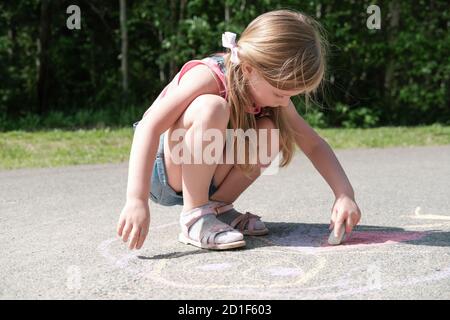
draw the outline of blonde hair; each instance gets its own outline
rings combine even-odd
[[[302,13],[288,9],[265,12],[253,20],[245,29],[237,42],[240,63],[236,65],[231,62],[229,56],[225,60],[227,75],[227,83],[229,102],[231,108],[230,123],[233,129],[256,129],[256,120],[254,115],[246,112],[252,105],[248,82],[243,73],[243,65],[247,64],[256,69],[265,80],[272,86],[282,90],[304,90],[306,99],[310,99],[310,94],[315,92],[321,83],[325,73],[326,41],[321,33],[322,29],[319,23],[312,18]],[[294,132],[288,124],[286,116],[286,108],[277,108],[268,107],[263,111],[269,111],[271,120],[280,131],[280,151],[282,155],[280,167],[287,166],[292,159],[295,149],[295,141]],[[254,170],[255,164],[236,164],[246,175]],[[248,145],[245,150],[249,150]]]

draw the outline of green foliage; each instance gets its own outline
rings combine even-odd
[[[130,126],[141,117],[144,112],[186,61],[193,59],[200,59],[214,52],[222,51],[221,34],[226,31],[241,33],[252,19],[264,12],[281,8],[289,8],[304,12],[316,18],[324,27],[330,47],[324,92],[317,95],[317,103],[306,109],[300,102],[295,102],[299,111],[311,125],[322,128],[326,127],[365,128],[387,125],[416,125],[436,123],[450,124],[450,43],[448,2],[444,0],[421,1],[361,1],[313,0],[305,2],[290,0],[219,0],[162,1],[157,0],[127,1],[129,89],[126,94],[122,92],[120,63],[121,47],[119,12],[119,1],[72,0],[50,1],[50,35],[46,81],[47,103],[41,108],[38,103],[38,66],[42,0],[18,0],[0,2],[0,131],[59,127],[64,128],[118,126]],[[68,30],[66,26],[66,8],[74,3],[81,8],[81,30]],[[369,15],[365,9],[372,4],[380,5],[382,20],[380,30],[368,30],[365,23]]]
[[[38,115],[30,113],[26,113],[24,117],[19,118],[17,124],[17,128],[26,128],[26,129],[31,131],[39,129],[41,123],[41,119]]]
[[[375,109],[365,107],[351,108],[348,106],[341,103],[337,103],[336,107],[336,111],[341,120],[341,122],[344,128],[367,128],[374,127],[378,123],[379,117]]]
[[[326,125],[326,120],[324,116],[324,113],[319,110],[314,108],[315,109],[308,109],[308,110],[303,116],[305,120],[310,124],[308,125],[318,128],[324,128],[328,125]]]

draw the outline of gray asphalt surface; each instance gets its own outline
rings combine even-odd
[[[151,203],[151,229],[143,248],[138,251],[129,251],[126,246],[115,234],[116,223],[125,199],[128,164],[78,166],[49,169],[35,169],[0,171],[0,299],[383,299],[450,299],[450,146],[435,147],[339,150],[335,151],[354,187],[363,218],[347,243],[338,247],[325,247],[331,208],[334,199],[331,189],[304,155],[298,154],[288,168],[282,168],[277,175],[260,177],[235,203],[237,210],[247,210],[262,216],[271,232],[267,237],[247,237],[247,248],[226,252],[206,251],[177,242],[179,206],[164,207]]]

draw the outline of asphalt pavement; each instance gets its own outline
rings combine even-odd
[[[357,202],[362,212],[362,221],[343,245],[335,247],[327,246],[328,228],[334,196],[328,185],[303,154],[297,154],[290,166],[273,175],[261,176],[234,204],[238,210],[249,211],[262,217],[271,232],[266,237],[246,237],[247,246],[243,249],[221,252],[204,250],[178,242],[178,217],[182,206],[164,207],[151,203],[151,229],[142,250],[130,251],[116,234],[117,219],[124,204],[128,164],[89,165],[42,169],[27,169],[0,171],[0,299],[289,299],[450,299],[450,145],[446,146],[375,149],[352,149],[335,151],[355,190]]]

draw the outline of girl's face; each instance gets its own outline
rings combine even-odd
[[[253,98],[254,103],[258,106],[265,107],[288,107],[291,97],[301,94],[304,90],[296,91],[286,91],[275,88],[262,78],[258,72],[253,68],[249,66],[244,66],[244,75],[249,82],[250,88],[250,92]]]

